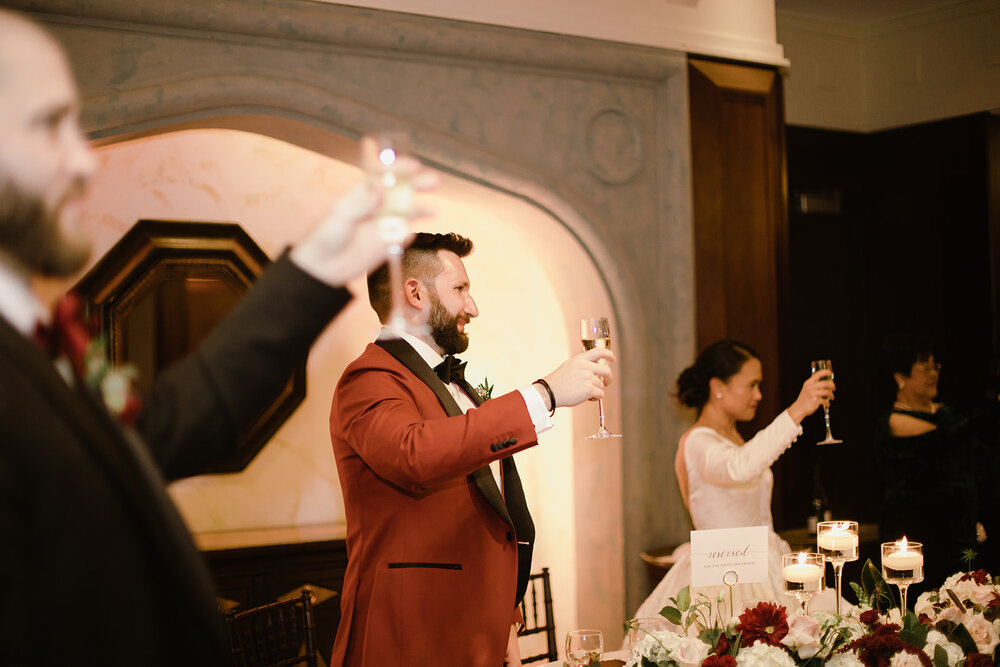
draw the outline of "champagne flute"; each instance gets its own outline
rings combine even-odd
[[[363,168],[371,181],[381,184],[384,189],[383,203],[376,213],[379,234],[386,244],[388,257],[391,310],[382,338],[398,338],[406,329],[403,301],[402,259],[404,251],[404,244],[409,232],[408,222],[413,210],[414,192],[414,179],[420,163],[410,153],[408,136],[398,132],[383,131],[365,135],[361,142]]]
[[[881,547],[882,557],[881,561],[883,577],[887,583],[894,584],[899,588],[901,600],[900,605],[901,618],[905,618],[907,611],[907,591],[910,584],[923,582],[923,564],[924,560],[921,542],[907,542],[905,535],[901,541],[882,543]]]
[[[603,653],[603,638],[600,630],[588,629],[581,629],[568,632],[566,639],[566,656],[570,667],[588,667],[599,664]]]
[[[826,432],[826,438],[816,444],[820,445],[833,444],[839,444],[844,441],[834,438],[831,431],[830,422],[830,417],[829,404],[824,405],[824,413]],[[832,362],[828,359],[816,360],[811,362],[811,369],[812,374],[825,370],[831,370],[830,380],[833,380],[832,367]]]
[[[585,351],[598,347],[604,349],[610,349],[611,345],[610,328],[606,317],[594,317],[581,320],[581,341]],[[601,439],[622,437],[623,435],[609,432],[605,425],[605,418],[602,399],[598,399],[599,411],[599,430],[585,439]]]

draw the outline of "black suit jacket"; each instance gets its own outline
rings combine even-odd
[[[37,348],[0,317],[0,665],[220,665],[226,661],[226,643],[209,573],[165,490],[164,477],[179,478],[229,453],[241,432],[282,387],[317,335],[350,298],[348,292],[320,284],[282,257],[263,274],[255,286],[189,357],[158,377],[136,432],[122,429],[85,387],[69,387]]]

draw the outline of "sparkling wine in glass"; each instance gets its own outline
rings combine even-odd
[[[782,559],[784,586],[784,592],[796,598],[800,602],[803,615],[808,613],[808,604],[810,599],[825,589],[824,575],[825,571],[824,555],[817,553],[795,553],[783,554]]]
[[[820,445],[833,444],[839,444],[844,441],[834,438],[831,431],[830,422],[830,414],[829,405],[824,405],[824,413],[826,432],[826,438],[816,444]],[[814,374],[820,371],[827,370],[831,371],[830,379],[833,380],[832,369],[832,362],[827,358],[822,360],[816,360],[811,362],[811,372]]]
[[[415,189],[414,180],[420,164],[410,152],[408,136],[398,132],[384,131],[365,135],[362,139],[362,165],[369,179],[381,185],[384,192],[382,204],[376,214],[379,234],[386,244],[388,257],[391,310],[382,338],[398,338],[406,329],[402,292],[403,288],[402,263],[405,242],[409,232],[409,220],[412,215]]]
[[[566,639],[566,658],[570,667],[589,667],[593,665],[598,665],[603,653],[603,638],[600,630],[588,629],[581,629],[568,632]]]
[[[907,591],[910,584],[923,582],[923,566],[924,560],[921,542],[907,542],[905,535],[901,541],[882,543],[881,547],[882,557],[881,561],[883,578],[888,583],[897,585],[900,592],[901,602],[900,611],[904,618],[907,611]]]
[[[604,349],[611,349],[611,343],[610,327],[606,317],[594,317],[581,320],[581,341],[585,351],[598,347]],[[622,434],[611,433],[606,427],[602,399],[598,399],[599,411],[599,429],[594,434],[590,435],[585,439],[601,439],[622,437]]]
[[[858,523],[853,521],[822,521],[817,524],[817,551],[825,557],[833,566],[836,584],[836,610],[839,617],[841,613],[841,597],[842,575],[844,563],[856,561],[858,557]]]

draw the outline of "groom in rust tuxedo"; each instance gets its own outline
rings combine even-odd
[[[35,288],[38,277],[70,278],[87,264],[90,245],[81,214],[82,195],[97,164],[78,125],[78,95],[63,53],[47,33],[22,16],[0,9],[0,665],[215,666],[228,664],[228,649],[209,574],[166,490],[164,480],[184,476],[230,453],[238,436],[279,390],[322,330],[351,297],[343,283],[384,261],[384,247],[370,216],[381,196],[376,189],[360,188],[342,200],[305,240],[273,263],[250,292],[188,358],[159,376],[134,429],[122,425],[105,409],[100,396],[83,377],[64,374],[32,339],[36,325],[49,317]]]
[[[435,665],[446,667],[498,667],[503,663],[520,664],[516,643],[517,605],[525,591],[535,532],[512,454],[537,444],[537,434],[549,428],[554,409],[602,396],[611,370],[599,360],[613,360],[612,353],[597,349],[570,358],[552,373],[534,383],[484,403],[464,379],[464,365],[453,356],[468,348],[467,326],[478,313],[462,258],[472,252],[472,242],[455,234],[419,234],[404,256],[402,295],[408,331],[397,338],[382,336],[345,370],[334,395],[330,420],[332,441],[344,495],[347,526],[348,564],[342,596],[342,615],[330,666]],[[369,300],[383,323],[388,321],[391,288],[386,267],[369,276]]]

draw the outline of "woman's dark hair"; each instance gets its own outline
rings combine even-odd
[[[885,338],[882,347],[882,359],[888,379],[893,385],[895,391],[894,373],[898,373],[906,377],[910,376],[914,364],[928,360],[934,353],[932,340],[928,335],[913,333],[897,333]]]
[[[700,410],[708,401],[710,393],[709,381],[713,378],[717,378],[725,382],[738,373],[746,362],[751,359],[759,359],[759,355],[748,345],[729,339],[722,339],[707,346],[699,355],[694,364],[683,371],[677,379],[677,398],[683,404]]]

